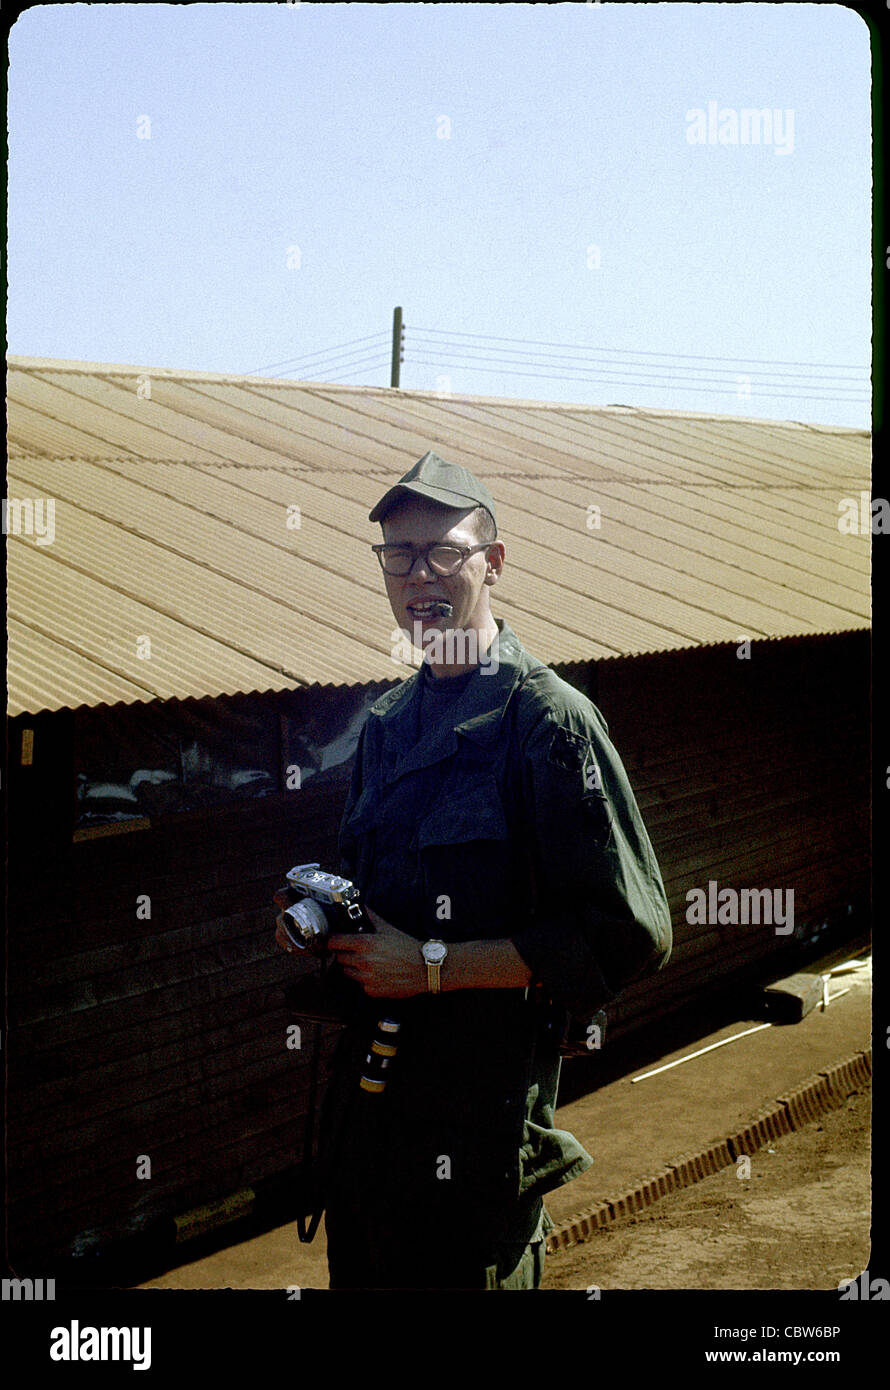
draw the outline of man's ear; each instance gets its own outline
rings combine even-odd
[[[487,565],[484,583],[488,585],[494,585],[500,576],[505,562],[506,551],[503,542],[497,541],[491,543],[486,559]]]

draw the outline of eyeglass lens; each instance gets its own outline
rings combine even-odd
[[[394,576],[406,576],[413,567],[419,552],[407,547],[387,548],[380,552],[384,570]],[[459,567],[463,557],[462,553],[458,548],[447,546],[433,546],[426,553],[426,560],[432,570],[443,576],[451,574]]]

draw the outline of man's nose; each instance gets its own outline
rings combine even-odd
[[[405,578],[410,578],[415,577],[416,571],[419,576],[427,578],[435,577],[433,572],[429,565],[428,557],[424,555],[417,555],[412,566]],[[416,569],[419,565],[420,570]]]

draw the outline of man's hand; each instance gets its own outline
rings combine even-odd
[[[289,953],[296,953],[299,949],[290,937],[284,927],[280,922],[276,922],[275,935],[275,942],[280,949]],[[302,951],[301,954],[306,954]]]
[[[421,942],[393,927],[365,904],[364,911],[375,927],[375,934],[339,934],[329,937],[327,944],[347,977],[356,981],[369,997],[400,998],[424,992],[428,988],[427,969],[420,953]]]

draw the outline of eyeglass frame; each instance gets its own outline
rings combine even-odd
[[[471,555],[481,550],[487,550],[497,542],[492,541],[482,542],[470,547],[461,546],[442,540],[423,546],[418,546],[409,542],[384,542],[371,545],[371,549],[377,556],[382,572],[394,578],[407,578],[412,574],[419,558],[423,559],[428,569],[440,577],[452,577],[458,573]],[[383,552],[386,548],[409,550],[414,556],[411,566],[403,575],[395,575],[385,569]],[[448,548],[459,552],[461,556],[460,562],[455,569],[443,575],[429,563],[429,553],[435,548]]]

